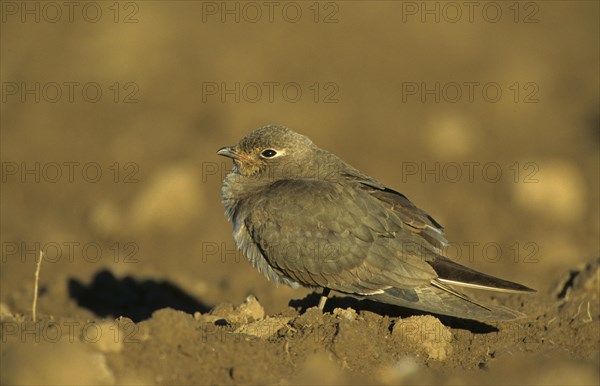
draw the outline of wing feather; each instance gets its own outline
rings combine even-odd
[[[320,286],[351,293],[363,293],[365,289],[380,290],[392,286],[409,288],[427,284],[438,275],[422,256],[422,249],[435,253],[434,248],[417,232],[413,232],[386,204],[364,190],[356,189],[350,185],[312,180],[286,180],[275,182],[253,202],[246,221],[246,226],[268,262],[275,270],[308,286]],[[403,243],[412,243],[420,248],[404,248]]]

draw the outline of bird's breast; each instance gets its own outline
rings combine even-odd
[[[239,190],[237,185],[236,176],[229,174],[224,181],[221,196],[227,218],[233,223],[233,236],[237,246],[248,260],[255,267],[270,280],[279,283],[285,284],[293,288],[298,288],[300,284],[288,277],[276,272],[269,263],[267,258],[256,244],[246,226],[246,222],[251,210],[252,195]]]

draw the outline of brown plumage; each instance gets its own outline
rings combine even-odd
[[[515,319],[524,315],[504,307],[481,304],[454,289],[460,286],[508,292],[533,292],[525,286],[484,274],[458,264],[443,256],[442,249],[447,243],[442,226],[402,195],[359,171],[332,154],[319,148],[308,138],[282,126],[269,125],[249,133],[235,147],[224,147],[217,153],[233,159],[233,171],[223,180],[222,199],[228,217],[233,223],[233,234],[238,246],[253,265],[269,279],[295,287],[302,286],[335,290],[339,292],[405,307],[465,318],[490,321]]]

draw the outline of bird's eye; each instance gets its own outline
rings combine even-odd
[[[277,155],[277,152],[275,150],[271,149],[266,149],[260,154],[265,158],[272,158]]]

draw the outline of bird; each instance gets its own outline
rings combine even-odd
[[[322,312],[331,290],[354,297],[437,314],[482,321],[503,321],[523,318],[525,314],[500,305],[483,304],[457,289],[462,287],[512,293],[528,293],[536,291],[523,285],[489,275],[461,265],[444,255],[444,247],[448,244],[443,227],[431,216],[416,206],[404,195],[356,169],[332,153],[318,147],[307,137],[281,125],[270,124],[251,131],[235,145],[220,148],[216,154],[232,159],[233,167],[223,180],[221,198],[227,219],[233,223],[233,236],[237,246],[253,266],[270,280],[293,288],[304,287],[323,290],[318,306]]]

